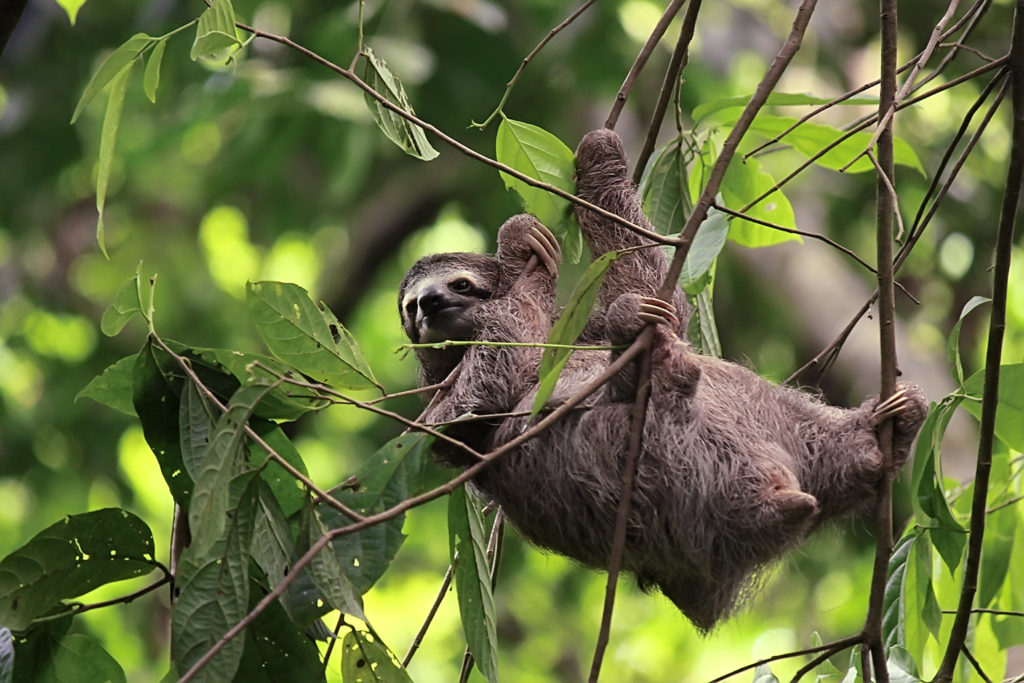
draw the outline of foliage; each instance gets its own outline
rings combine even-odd
[[[130,32],[127,9],[61,1],[74,30],[48,22],[64,49],[29,69],[33,48],[7,46],[14,79],[0,91],[0,164],[13,175],[0,194],[0,274],[24,260],[15,289],[0,281],[0,496],[9,501],[0,518],[0,680],[125,680],[165,674],[200,679],[450,680],[474,664],[484,678],[525,680],[578,679],[601,590],[590,573],[525,549],[513,535],[502,551],[500,512],[488,542],[483,504],[430,462],[431,435],[418,428],[399,434],[393,413],[415,414],[416,402],[393,388],[409,384],[412,370],[394,361],[393,285],[416,253],[396,248],[411,229],[432,223],[438,250],[475,234],[467,223],[495,221],[521,204],[557,232],[570,262],[582,256],[582,241],[570,213],[574,159],[566,140],[578,138],[580,112],[606,107],[661,7],[636,0],[591,8],[579,24],[527,59],[526,79],[503,98],[493,146],[500,173],[474,173],[439,141],[485,164],[486,156],[442,133],[464,127],[565,9],[548,4],[432,3],[401,17],[385,6],[324,7],[216,0],[208,6],[141,14],[146,27],[179,25],[161,36]],[[998,193],[1000,117],[954,171],[941,154],[993,90],[973,85],[995,68],[902,112],[894,152],[904,219],[921,202],[899,262],[924,303],[908,334],[932,356],[946,355],[953,383],[932,406],[897,506],[908,519],[889,560],[882,625],[889,681],[929,679],[939,666],[966,571],[973,485],[947,477],[950,435],[964,414],[982,420],[985,385],[979,330],[988,283],[983,254],[995,240],[978,225]],[[786,358],[815,347],[791,341],[797,314],[768,287],[745,285],[735,250],[818,237],[864,251],[875,173],[871,120],[853,118],[878,106],[875,97],[831,98],[779,90],[754,117],[683,265],[681,280],[695,307],[693,340],[705,353],[720,354],[719,327],[732,355],[759,354],[742,333],[754,328]],[[609,679],[656,679],[685,665],[695,679],[809,642],[827,657],[812,667],[819,680],[862,680],[860,651],[822,642],[815,628],[838,639],[860,628],[864,605],[839,605],[868,586],[867,542],[854,536],[813,541],[760,606],[711,640],[697,642],[668,607],[627,592],[613,635],[633,653],[604,671]],[[1024,524],[1021,514],[1022,407],[1024,292],[1011,285],[1007,339],[996,412],[991,485],[981,493],[988,525],[983,538],[975,614],[955,681],[1005,673],[1008,647],[1024,643]],[[662,236],[680,233],[757,84],[747,74],[767,61],[745,47],[720,65],[713,50],[694,48],[682,87],[672,87],[677,132],[655,151],[640,187],[651,222]],[[584,268],[549,341],[534,413],[541,411],[589,314],[612,253]],[[421,621],[419,605],[446,563],[452,565],[459,605],[442,609],[416,662],[391,652]],[[864,31],[847,53],[834,54],[826,37],[806,50],[814,91],[835,89],[827,77],[872,40]],[[1005,50],[1008,9],[967,8],[980,54]],[[970,202],[945,200],[930,231],[922,217],[945,197],[925,184],[948,173],[976,189]],[[903,17],[907,41],[926,42],[938,16]],[[791,11],[777,3],[753,3],[761,18],[781,32]],[[787,661],[757,666],[754,680],[775,681],[803,665]],[[659,82],[639,80],[631,99],[641,111],[655,101]],[[18,119],[26,94],[51,104],[52,116]],[[69,60],[119,42],[87,75]],[[729,8],[706,7],[697,32],[728,23]],[[428,502],[448,493],[448,549],[436,534],[445,512]],[[97,223],[77,206],[94,194]],[[804,211],[832,228],[808,232]],[[353,57],[347,70],[319,55]],[[515,22],[517,31],[494,31],[494,21]],[[32,16],[15,39],[31,40]],[[170,602],[155,589],[174,582]]]

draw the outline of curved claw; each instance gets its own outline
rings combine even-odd
[[[555,237],[545,226],[536,220],[531,226],[526,238],[526,242],[542,262],[552,276],[557,276],[559,264],[561,260],[561,250]]]
[[[902,413],[907,406],[908,398],[906,394],[906,390],[901,388],[891,395],[888,398],[876,405],[870,417],[870,421],[873,426],[876,426],[888,419],[895,417]]]
[[[644,322],[657,325],[663,324],[675,329],[679,322],[678,318],[675,313],[675,307],[671,304],[660,299],[652,297],[641,297],[637,317]]]

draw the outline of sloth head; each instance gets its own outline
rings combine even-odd
[[[447,340],[460,341],[472,339],[476,331],[475,308],[494,295],[499,281],[499,266],[495,257],[469,253],[446,253],[424,257],[412,266],[400,285],[398,303],[404,331],[413,343],[433,343]]]

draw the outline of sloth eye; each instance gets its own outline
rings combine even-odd
[[[466,278],[459,278],[451,283],[449,286],[450,290],[456,293],[468,293],[472,288],[472,283]]]

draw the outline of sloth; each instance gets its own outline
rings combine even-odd
[[[655,326],[651,349],[651,386],[621,563],[643,589],[659,588],[701,632],[708,632],[756,591],[763,570],[827,520],[868,505],[879,481],[904,463],[927,410],[922,390],[909,382],[883,403],[871,398],[852,410],[829,406],[815,396],[768,382],[743,366],[696,353],[685,340],[687,310],[683,293],[677,288],[670,303],[654,297],[669,267],[662,249],[595,212],[577,208],[576,217],[593,256],[637,246],[610,266],[583,338],[627,346],[647,324]],[[637,385],[635,360],[576,408],[536,437],[489,463],[474,479],[474,487],[499,504],[519,531],[533,543],[595,568],[608,567]],[[428,256],[416,263],[400,285],[399,304],[404,330],[413,342],[456,340],[544,343],[557,313],[553,298],[560,252],[554,236],[532,216],[511,217],[499,230],[497,256],[455,253]],[[423,386],[447,380],[420,417],[426,423],[451,423],[448,433],[483,453],[520,435],[531,423],[527,417],[536,395],[540,348],[472,345],[442,349],[416,348]],[[621,143],[615,132],[600,129],[585,136],[577,149],[577,192],[581,198],[649,229],[630,177]],[[621,351],[578,351],[570,357],[548,404],[556,405],[596,378]],[[878,423],[894,419],[893,461],[885,467],[876,434]],[[476,460],[447,446],[440,457],[453,465],[469,465]],[[460,421],[459,417],[490,414],[495,418]]]

